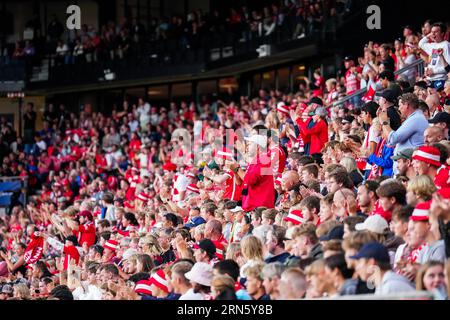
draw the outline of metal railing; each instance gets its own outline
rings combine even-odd
[[[24,197],[24,205],[28,204],[27,203],[28,191],[28,181],[29,177],[27,176],[22,177],[20,176],[10,176],[12,177],[6,176],[0,176],[0,184],[1,182],[16,181],[21,181],[22,185],[21,186],[21,194],[23,191]]]
[[[419,58],[412,63],[394,72],[395,76],[399,76],[411,70],[416,70],[419,77],[422,77],[424,74],[424,68],[425,62],[423,59]],[[337,101],[332,104],[333,107],[337,106],[344,105],[344,103],[348,101],[358,97],[362,97],[367,91],[367,87],[366,87],[356,91],[351,94],[344,97]]]

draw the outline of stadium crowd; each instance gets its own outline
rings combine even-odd
[[[36,64],[43,56],[50,55],[54,57],[57,64],[92,63],[126,59],[130,57],[142,57],[158,52],[197,50],[215,41],[219,43],[225,41],[224,35],[232,35],[232,42],[245,42],[278,37],[288,40],[292,40],[314,34],[335,33],[338,23],[350,9],[352,1],[305,1],[275,1],[269,6],[260,5],[254,8],[244,7],[230,8],[229,12],[214,11],[205,13],[200,9],[192,11],[185,17],[177,15],[159,18],[149,18],[148,27],[135,18],[125,17],[118,23],[111,21],[96,30],[92,25],[83,24],[81,29],[65,33],[63,23],[54,15],[46,28],[46,38],[42,34],[42,23],[36,16],[25,25],[34,31],[34,40],[18,41],[14,44],[5,45],[0,51],[1,61],[5,62],[23,60]]]
[[[365,294],[403,296],[425,290],[436,299],[449,299],[450,281],[450,178],[449,171],[450,83],[447,77],[450,55],[447,30],[444,24],[427,21],[420,32],[405,27],[404,37],[393,45],[369,43],[360,59],[345,57],[346,74],[339,78],[325,80],[318,71],[311,80],[300,85],[298,92],[284,93],[277,90],[260,90],[257,96],[229,102],[216,101],[155,106],[141,99],[132,106],[125,100],[122,107],[108,115],[93,111],[88,103],[78,115],[50,105],[44,113],[42,131],[35,130],[36,113],[28,102],[24,115],[24,138],[17,136],[5,118],[1,118],[0,155],[2,176],[27,176],[32,195],[26,205],[14,204],[0,220],[0,299],[151,300],[264,300],[318,298]],[[422,77],[412,69],[396,77],[393,72],[419,58],[425,60],[425,73]],[[332,106],[337,99],[365,86],[369,89],[361,101],[354,99],[344,105]]]

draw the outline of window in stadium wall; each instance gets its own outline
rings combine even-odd
[[[171,93],[172,95],[170,100],[178,102],[182,100],[187,101],[191,101],[192,99],[192,83],[183,83],[179,84],[173,84]]]
[[[270,90],[275,88],[275,71],[268,71],[270,72],[265,72],[262,74],[262,78],[261,87],[266,90]]]
[[[132,103],[137,103],[137,100],[140,98],[145,98],[145,88],[143,87],[136,87],[138,88],[134,88],[126,89],[125,94],[128,100],[129,98]]]
[[[261,74],[258,73],[253,76],[252,91],[254,94],[258,92],[261,88]]]
[[[236,79],[232,77],[228,78],[224,78],[219,80],[219,89],[220,93],[228,93],[232,94],[234,92],[238,89],[238,84]]]
[[[298,86],[301,80],[307,77],[307,70],[305,65],[299,64],[301,65],[295,65],[292,72],[293,82],[293,87],[294,91],[298,89]]]
[[[149,101],[168,101],[169,97],[169,86],[167,85],[164,85],[160,86],[149,86],[147,92]]]
[[[284,90],[290,89],[289,86],[289,77],[290,73],[289,72],[289,68],[283,68],[277,70],[277,89],[279,90],[286,91]]]
[[[199,96],[203,95],[207,95],[217,93],[217,80],[209,80],[207,81],[199,81],[197,87],[197,93]]]

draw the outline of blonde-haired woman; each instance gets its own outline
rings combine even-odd
[[[413,178],[408,182],[406,198],[407,204],[414,207],[420,202],[425,202],[431,200],[433,193],[435,193],[437,189],[433,181],[429,176],[425,175],[421,175]]]
[[[13,289],[14,291],[14,298],[18,299],[19,300],[31,300],[31,296],[30,291],[27,285],[22,283],[21,283],[14,285]]]
[[[416,278],[416,290],[421,291],[425,290],[437,294],[437,296],[444,297],[447,295],[446,289],[445,278],[445,268],[443,262],[433,261],[428,261],[420,267],[417,273]]]
[[[155,262],[155,264],[159,264],[162,260],[161,258],[161,254],[163,253],[162,249],[156,237],[152,235],[147,235],[139,240],[139,244],[138,245],[142,253],[149,255]]]
[[[244,263],[241,267],[241,277],[245,277],[246,270],[256,264],[260,263],[264,261],[263,256],[263,244],[259,238],[252,235],[244,237],[241,241],[241,250]]]
[[[270,130],[279,130],[280,122],[280,121],[275,111],[273,110],[271,110],[268,114],[265,119],[265,126]]]

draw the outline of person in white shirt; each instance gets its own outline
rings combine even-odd
[[[419,47],[429,56],[429,62],[426,68],[425,73],[427,75],[427,79],[433,83],[437,81],[447,81],[447,72],[445,69],[445,64],[444,59],[450,65],[450,45],[448,41],[444,40],[444,37],[446,33],[446,28],[445,24],[441,23],[434,23],[430,34],[422,38],[419,43]]]
[[[99,264],[97,263],[91,263],[87,268],[87,277],[86,281],[80,281],[76,279],[73,285],[75,288],[73,292],[74,300],[102,300],[102,292],[97,284],[96,275]]]
[[[147,124],[150,120],[150,113],[149,115],[150,109],[151,107],[149,103],[145,102],[144,101],[141,97],[138,102],[138,106],[137,111],[139,118],[140,125],[143,129],[147,127]]]

